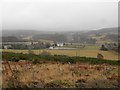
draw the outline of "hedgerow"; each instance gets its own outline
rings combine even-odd
[[[100,59],[95,58],[83,57],[79,57],[77,56],[71,57],[64,55],[41,55],[29,54],[15,53],[2,53],[2,59],[5,60],[10,60],[10,62],[12,57],[16,57],[18,59],[23,60],[27,60],[31,61],[36,64],[37,63],[39,63],[39,61],[44,60],[51,61],[55,61],[67,63],[69,62],[70,63],[82,62],[85,63],[83,62],[87,63],[85,62],[92,64],[103,64],[104,63],[112,65],[120,65],[120,61],[118,60],[119,61],[114,60],[110,60]]]

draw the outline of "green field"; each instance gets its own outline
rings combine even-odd
[[[66,45],[62,47],[76,48],[83,50],[99,50],[100,48],[100,46],[96,45],[84,45],[86,46],[82,45]]]

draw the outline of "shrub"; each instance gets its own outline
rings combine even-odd
[[[9,60],[11,61],[18,62],[20,59],[17,57],[13,57]]]
[[[108,50],[103,44],[100,49],[101,50],[107,51]]]
[[[39,60],[38,59],[34,59],[33,58],[32,63],[35,64],[39,63]]]

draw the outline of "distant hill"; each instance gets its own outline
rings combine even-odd
[[[118,34],[118,28],[116,27],[112,28],[104,28],[96,30],[91,30],[87,32],[81,34],[88,35],[93,35],[98,34],[102,35],[107,34]]]
[[[97,41],[102,43],[107,42],[118,42],[118,28],[116,27],[112,28],[105,28],[97,30],[93,30],[86,32],[77,34],[79,33],[76,34],[79,35],[80,38],[92,38],[96,39]],[[74,36],[76,36],[75,34]],[[82,39],[82,40],[83,40],[84,39]]]
[[[29,30],[4,30],[2,31],[2,35],[3,37],[14,36],[18,38],[19,39],[30,37],[31,37],[36,40],[37,40],[41,39],[54,41],[59,42],[79,42],[83,43],[81,42],[86,42],[86,40],[89,40],[89,42],[94,41],[96,40],[92,40],[93,38],[97,40],[100,39],[103,41],[109,41],[113,42],[111,41],[116,42],[118,39],[118,28],[116,27],[112,27],[114,28],[103,28],[98,30],[80,31],[59,31],[61,30],[57,31],[58,30],[54,31],[45,31]]]
[[[61,34],[66,33],[63,31],[59,31],[55,30],[57,31],[52,31],[40,30],[41,31],[37,30],[2,30],[2,36],[15,36],[19,37],[20,36],[32,36],[36,35],[40,34],[38,35],[47,34],[52,34],[59,33]],[[67,30],[66,32],[67,33]],[[69,32],[69,31],[68,30],[68,32]]]
[[[67,39],[66,35],[62,34],[43,34],[41,35],[37,35],[33,36],[33,39],[36,40],[40,40],[41,39],[46,40],[50,40],[56,42],[66,42],[67,40]]]

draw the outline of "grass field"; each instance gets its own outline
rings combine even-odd
[[[78,48],[82,50],[99,50],[100,48],[100,46],[96,45],[84,45],[86,46],[80,45],[82,46],[78,45],[66,45],[62,47],[76,48]]]
[[[104,59],[113,60],[118,60],[118,54],[117,53],[112,51],[108,51],[94,50],[78,50],[80,49],[76,50],[50,50],[44,49],[42,50],[33,50],[31,51],[35,54],[40,54],[45,51],[49,52],[50,54],[55,55],[56,54],[57,55],[61,55],[76,56],[82,56],[83,58],[83,56],[87,57],[91,57],[96,58],[97,54],[97,53],[101,53],[104,57]],[[9,50],[11,49],[7,50],[9,49],[5,50],[4,48],[3,52],[7,52],[22,53],[27,53],[30,51],[26,50]]]

